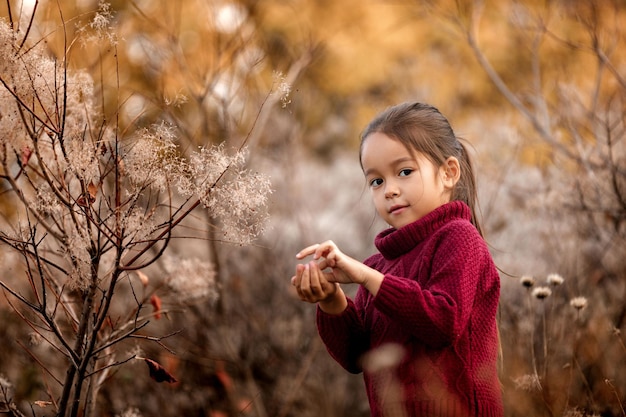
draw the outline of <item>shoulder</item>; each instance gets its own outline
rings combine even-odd
[[[463,242],[465,241],[485,244],[484,240],[474,225],[469,220],[463,219],[453,219],[441,226],[433,236],[435,239],[443,239],[453,241]]]
[[[470,221],[463,219],[456,219],[448,222],[444,225],[432,236],[431,241],[434,250],[440,252],[447,257],[462,257],[485,258],[491,261],[491,256],[487,244],[476,228]]]

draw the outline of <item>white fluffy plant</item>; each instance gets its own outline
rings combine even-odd
[[[1,276],[0,283],[12,307],[40,339],[51,346],[47,357],[36,358],[47,379],[47,396],[36,404],[53,408],[58,416],[86,415],[93,409],[98,389],[113,368],[134,358],[116,354],[115,348],[119,342],[137,336],[156,312],[146,307],[150,296],[134,290],[134,305],[127,306],[127,318],[111,320],[110,312],[115,303],[115,289],[123,282],[139,288],[147,276],[140,271],[158,260],[166,250],[174,229],[197,210],[204,209],[220,223],[206,227],[220,227],[227,241],[247,244],[262,231],[270,187],[267,177],[246,171],[244,149],[228,150],[221,146],[201,148],[185,157],[176,144],[176,127],[163,123],[136,132],[130,137],[123,137],[99,115],[93,81],[85,72],[67,70],[64,62],[54,60],[45,54],[43,42],[29,48],[22,47],[13,30],[6,22],[0,21],[0,175],[2,190],[0,229],[0,244],[21,256],[24,278]],[[173,377],[154,361],[146,359],[152,377],[158,381],[173,381]],[[51,358],[51,353],[62,357],[65,369],[57,367],[59,357]],[[10,402],[6,395],[0,402]]]

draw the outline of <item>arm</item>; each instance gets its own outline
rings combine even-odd
[[[317,309],[316,321],[318,332],[329,353],[343,368],[352,373],[358,373],[362,372],[360,360],[363,354],[369,350],[369,334],[366,329],[364,323],[361,313],[358,307],[360,295],[358,293],[356,300],[347,299],[347,305],[344,311],[338,315],[327,314],[320,308]]]
[[[301,300],[318,304],[317,315],[317,325],[319,334],[331,356],[343,367],[351,373],[358,373],[362,371],[359,362],[360,357],[369,349],[369,337],[365,327],[362,314],[356,305],[363,305],[367,292],[361,288],[357,294],[356,303],[346,297],[338,283],[337,276],[347,282],[349,276],[343,272],[340,266],[356,274],[364,280],[375,284],[377,278],[382,282],[383,275],[377,271],[339,253],[341,262],[334,262],[333,272],[326,273],[321,270],[329,267],[326,258],[318,263],[314,260],[296,267],[296,275],[291,278]],[[297,255],[300,259],[311,254],[305,250]],[[316,249],[321,245],[315,245]]]

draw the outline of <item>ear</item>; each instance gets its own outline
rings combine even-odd
[[[443,182],[445,188],[449,190],[453,188],[456,184],[460,178],[460,166],[459,162],[457,158],[451,156],[445,161],[441,167],[441,175]]]

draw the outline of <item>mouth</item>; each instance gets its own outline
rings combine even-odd
[[[389,214],[399,214],[407,208],[409,206],[403,205],[394,205],[388,210]]]

